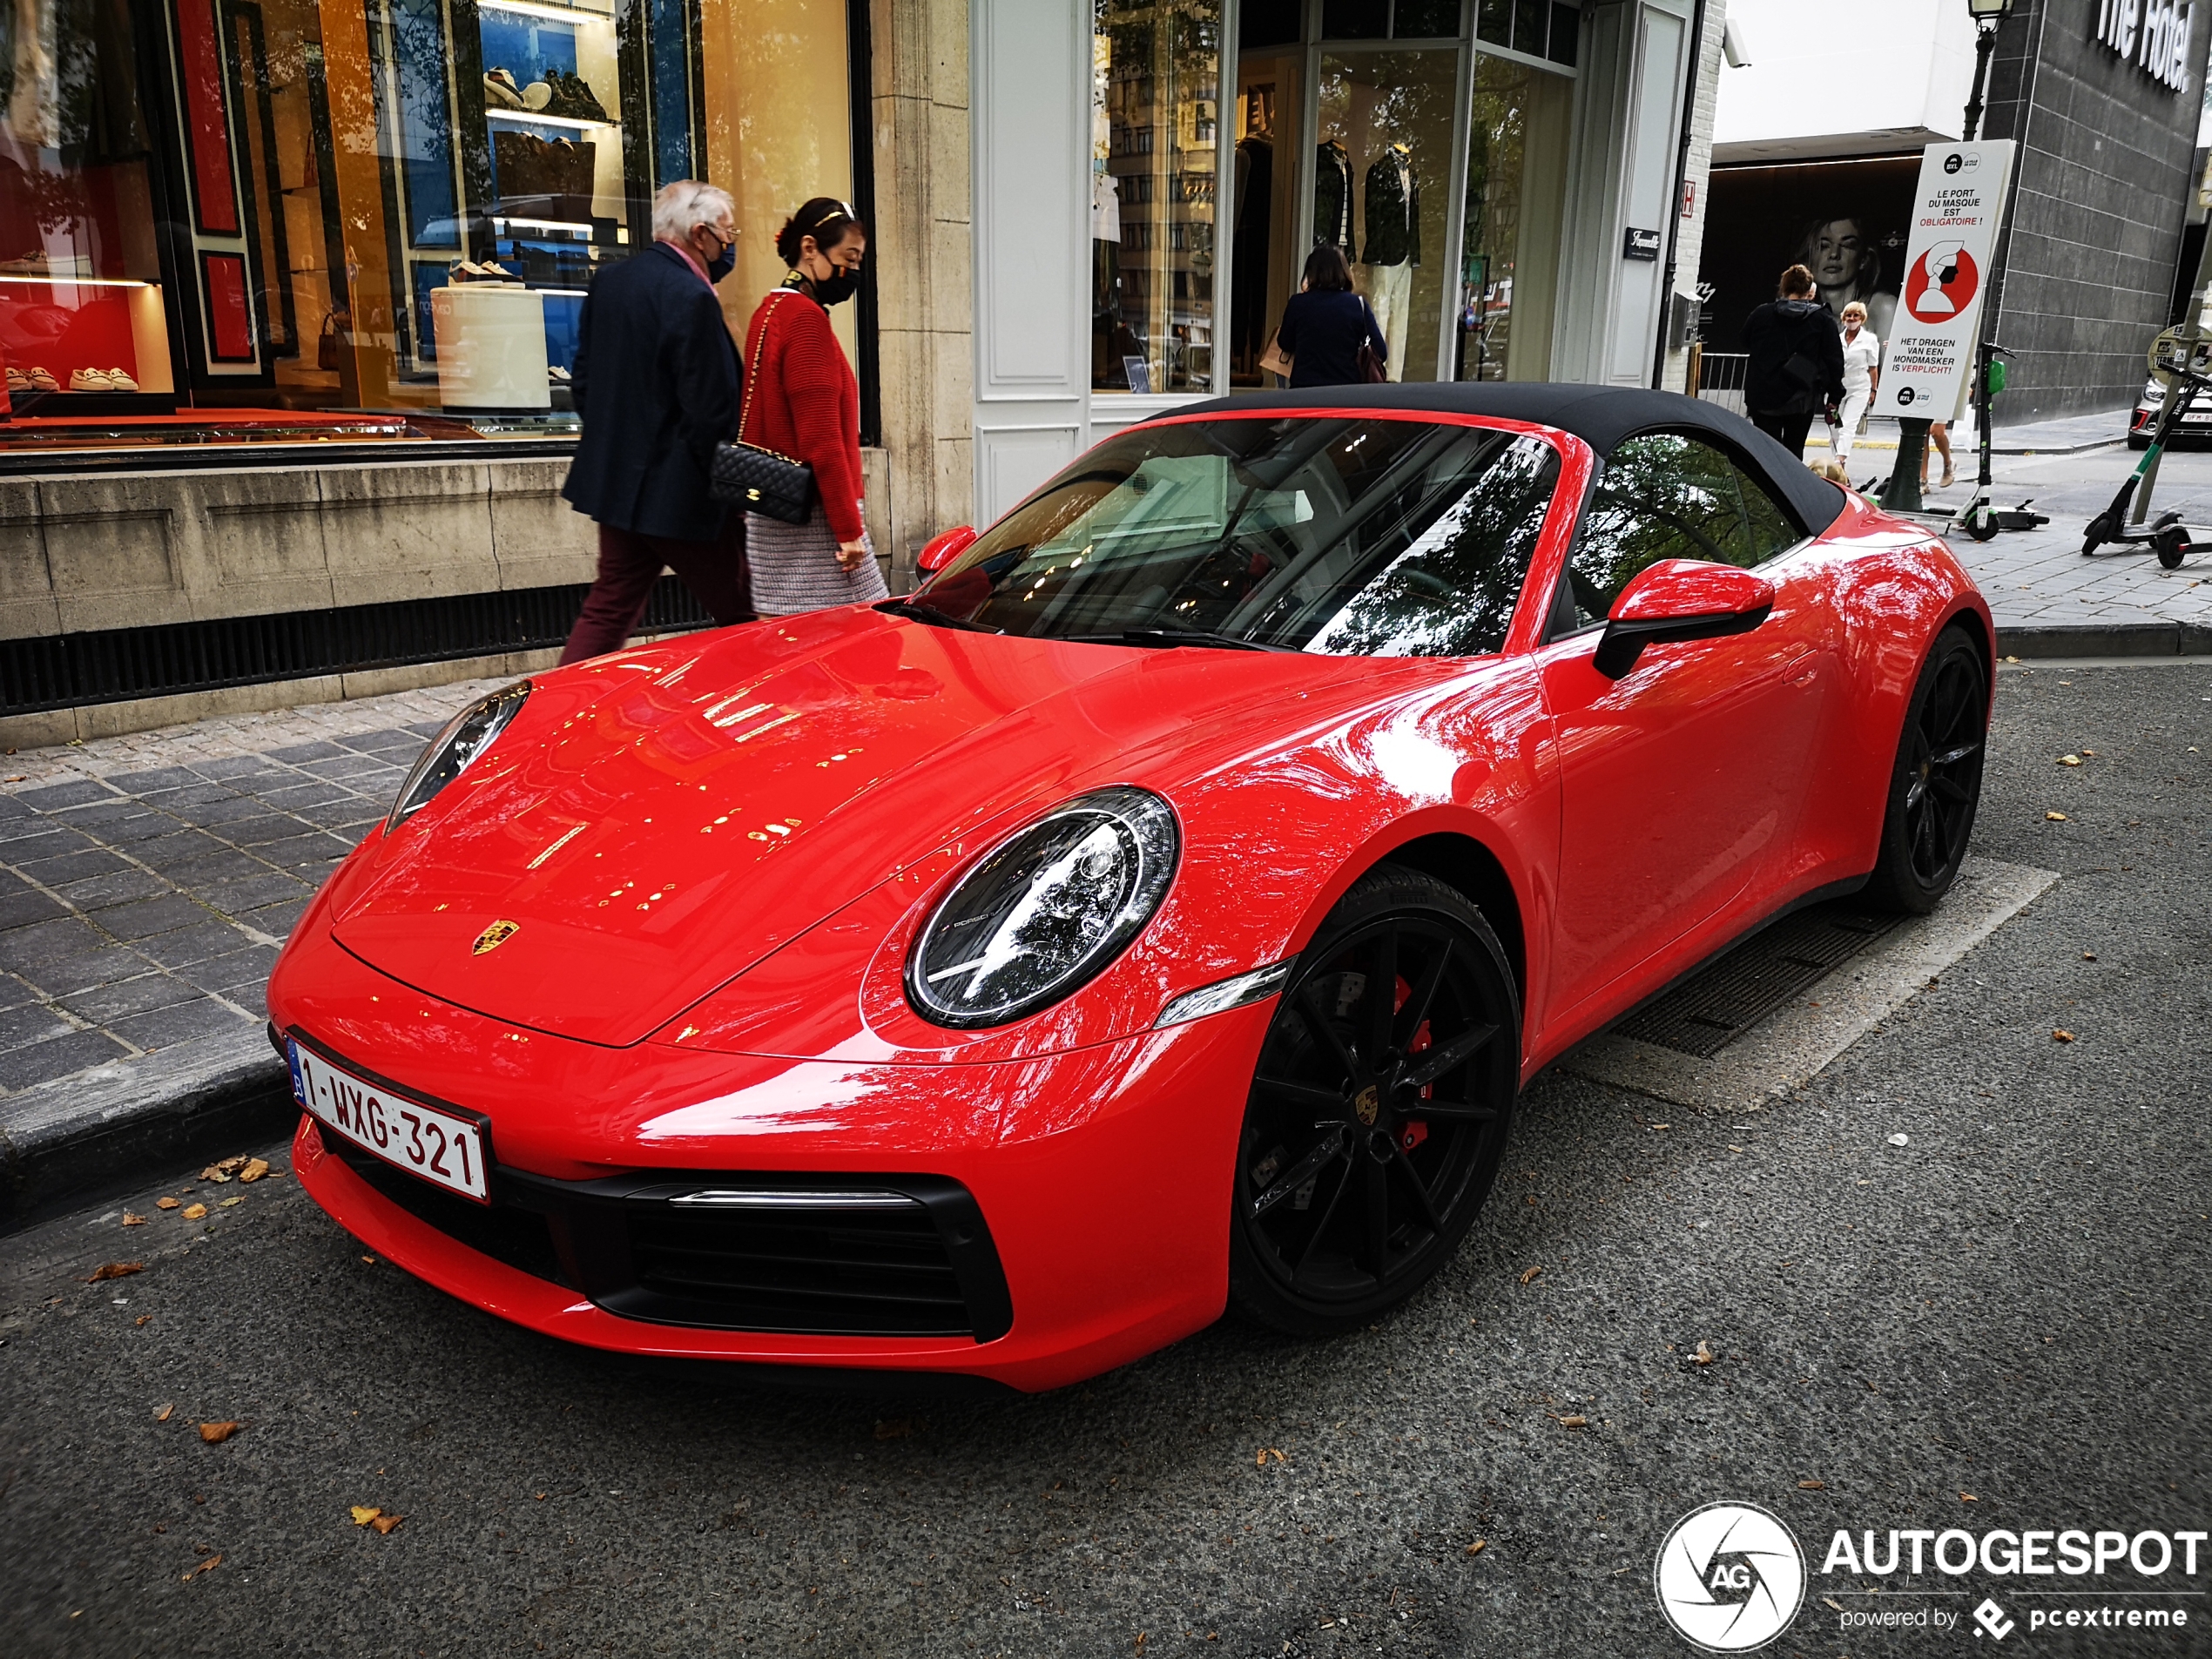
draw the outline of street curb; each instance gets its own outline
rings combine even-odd
[[[285,1136],[296,1117],[287,1070],[271,1053],[261,1030],[248,1027],[239,1037],[227,1036],[175,1046],[33,1089],[0,1105],[0,1231],[19,1226],[87,1192],[119,1185],[130,1178]]]
[[[1998,649],[2000,656],[2032,658],[2104,657],[2148,658],[2212,654],[2212,624],[2186,622],[2155,623],[1998,628]]]

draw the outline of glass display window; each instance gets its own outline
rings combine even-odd
[[[1548,374],[1552,306],[1564,210],[1572,83],[1566,78],[1486,53],[1477,57],[1469,125],[1459,305],[1452,377],[1463,381],[1539,380]]]
[[[571,386],[583,301],[595,273],[647,246],[653,192],[674,179],[703,176],[738,199],[741,268],[721,286],[734,327],[784,273],[772,246],[783,217],[815,193],[852,197],[855,185],[846,0],[0,0],[0,365],[7,370],[0,445],[333,439],[575,435]],[[835,322],[857,364],[862,359],[849,307]]]
[[[136,25],[127,0],[20,0],[0,14],[0,352],[10,414],[63,407],[101,415],[128,407],[158,408],[173,392],[156,216],[152,137],[138,82]]]
[[[1338,246],[1386,341],[1390,381],[1547,379],[1566,197],[1578,10],[1522,0],[1251,0],[1240,11],[1229,354],[1231,387],[1258,388],[1278,382],[1258,367],[1313,247]]]
[[[1093,125],[1089,215],[1093,263],[1091,385],[1094,391],[1144,393],[1211,390],[1214,381],[1216,206],[1220,118],[1220,10],[1217,0],[1094,0]]]
[[[1387,377],[1393,381],[1435,380],[1447,281],[1452,154],[1460,53],[1447,48],[1426,51],[1323,51],[1318,75],[1311,246],[1332,242],[1340,248],[1388,346]]]

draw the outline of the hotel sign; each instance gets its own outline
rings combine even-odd
[[[2179,0],[2100,0],[2096,39],[2121,57],[2134,62],[2153,78],[2178,93],[2188,91],[2191,84],[2189,44],[2193,35],[2194,0],[2183,4]]]

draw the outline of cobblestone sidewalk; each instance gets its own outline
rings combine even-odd
[[[19,1166],[43,1140],[118,1121],[157,1097],[185,1104],[247,1083],[276,1065],[265,1038],[264,987],[279,947],[328,872],[386,810],[427,738],[490,681],[344,704],[212,719],[191,726],[5,756],[0,779],[0,1156]]]

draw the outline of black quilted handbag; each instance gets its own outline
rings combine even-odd
[[[738,440],[718,444],[711,456],[709,492],[716,500],[790,523],[803,523],[811,516],[815,499],[815,480],[810,464],[743,440],[745,420],[758,378],[769,322],[764,318],[740,414]]]

